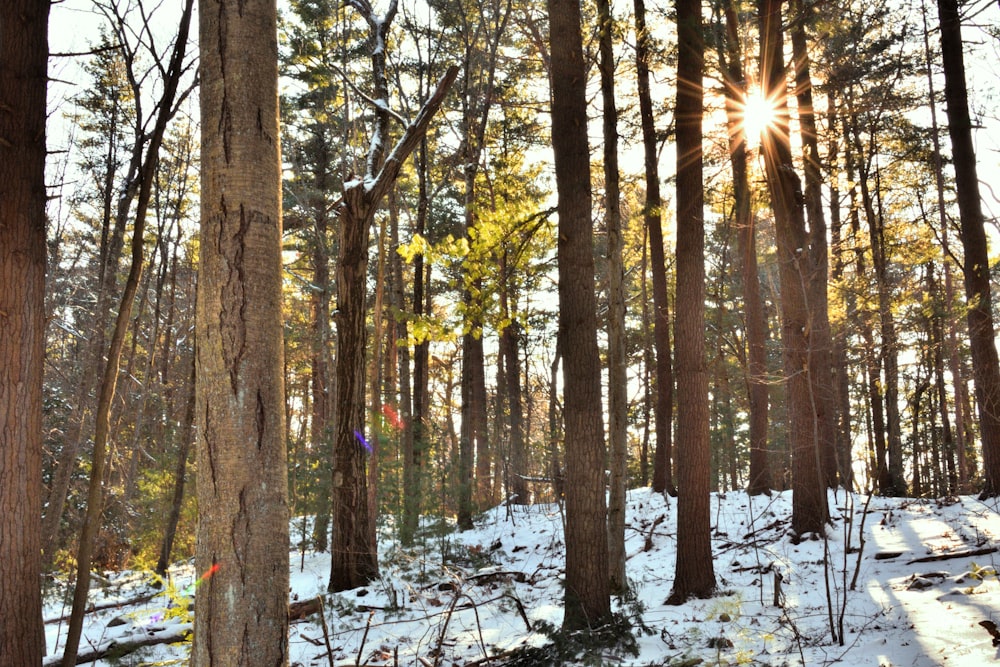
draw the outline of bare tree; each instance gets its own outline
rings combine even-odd
[[[90,570],[104,507],[104,479],[111,428],[111,410],[117,389],[121,358],[133,306],[143,272],[144,258],[144,228],[152,194],[160,150],[167,125],[193,86],[181,91],[180,85],[191,64],[186,58],[189,29],[193,11],[193,0],[187,0],[183,7],[176,39],[167,62],[162,62],[160,54],[152,53],[163,76],[163,89],[153,117],[153,126],[136,151],[140,156],[137,182],[134,186],[136,199],[135,221],[132,238],[130,269],[123,289],[99,389],[99,396],[95,419],[94,450],[87,495],[87,506],[81,530],[77,558],[77,574],[71,614],[62,665],[75,665],[90,585]],[[124,43],[126,32],[125,15],[114,6],[120,43]],[[138,96],[139,80],[135,71],[129,67],[130,82]],[[142,30],[151,30],[148,18]]]
[[[347,590],[367,583],[379,574],[374,529],[373,488],[369,488],[368,455],[373,454],[365,436],[366,291],[370,228],[379,205],[395,182],[402,164],[417,147],[459,71],[456,67],[450,67],[416,117],[408,123],[401,137],[391,151],[387,150],[390,115],[385,49],[388,29],[397,9],[396,1],[392,0],[384,13],[379,16],[367,0],[351,0],[351,6],[360,13],[369,26],[374,46],[371,57],[376,105],[372,142],[367,155],[364,176],[344,184],[344,194],[339,206],[340,244],[337,272],[337,345],[336,386],[337,418],[334,451],[332,508],[333,526],[331,573],[328,588],[332,591]]]

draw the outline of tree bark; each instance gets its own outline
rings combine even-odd
[[[575,0],[549,0],[552,106],[552,140],[555,162],[559,223],[557,257],[558,269],[559,319],[558,344],[563,356],[566,486],[566,565],[564,629],[575,630],[601,625],[610,619],[610,608],[604,467],[606,453],[603,433],[594,269],[589,152],[587,130],[586,73],[582,45],[580,4]]]
[[[761,54],[761,87],[766,99],[775,100],[775,122],[763,133],[762,144],[767,182],[775,218],[781,299],[783,356],[789,425],[789,441],[792,455],[793,531],[797,534],[821,532],[828,515],[826,490],[822,480],[810,377],[810,356],[808,292],[808,248],[800,180],[794,168],[790,145],[790,115],[788,110],[786,73],[783,58],[783,33],[781,25],[781,0],[759,0]]]
[[[0,667],[20,667],[40,664],[45,651],[40,592],[41,546],[38,524],[41,512],[42,408],[43,367],[45,346],[46,199],[45,180],[46,143],[45,138],[49,0],[13,0],[0,7],[0,116],[0,285],[0,418],[0,620]]]
[[[202,138],[201,234],[196,322],[197,352],[197,478],[199,517],[196,568],[200,574],[192,665],[288,665],[288,596],[289,554],[285,409],[281,292],[282,270],[281,163],[278,119],[276,6],[272,0],[206,0],[200,4],[200,50]]]
[[[745,74],[742,65],[743,57],[739,34],[739,20],[732,2],[725,5],[726,49],[720,49],[720,60],[724,69],[730,163],[733,175],[734,207],[734,219],[737,235],[738,274],[743,297],[747,352],[746,374],[749,414],[750,469],[747,491],[750,495],[769,494],[771,489],[771,473],[767,449],[769,395],[767,369],[767,323],[758,271],[756,243],[756,221],[752,212],[749,185],[747,140],[743,116],[747,91]]]
[[[837,407],[834,391],[832,353],[833,346],[828,310],[828,278],[829,264],[826,222],[823,209],[822,190],[823,183],[818,144],[818,135],[813,103],[810,63],[805,27],[810,18],[802,0],[790,0],[793,17],[791,33],[798,117],[802,142],[805,183],[804,197],[809,230],[808,276],[809,344],[810,378],[822,476],[827,487],[834,488],[838,483],[838,468],[835,431]]]
[[[607,234],[608,346],[608,433],[610,478],[608,516],[609,571],[611,590],[617,595],[625,594],[628,584],[626,577],[625,524],[628,446],[627,437],[628,410],[626,337],[625,324],[626,309],[624,287],[623,237],[618,152],[618,113],[615,97],[615,61],[613,45],[613,19],[609,0],[598,0],[600,71],[602,98],[604,178],[605,194],[605,225]]]
[[[709,385],[705,345],[705,305],[703,151],[702,145],[704,42],[700,0],[676,0],[678,44],[676,124],[677,161],[677,311],[674,335],[678,390],[677,431],[678,492],[677,515],[677,553],[674,583],[668,602],[677,605],[692,597],[708,597],[716,587],[711,546],[710,505],[710,459],[708,389]]]
[[[957,195],[961,222],[961,236],[964,252],[964,273],[966,297],[968,304],[967,318],[972,355],[975,392],[980,417],[985,484],[982,493],[985,498],[1000,495],[1000,366],[995,340],[995,329],[992,309],[988,245],[985,232],[965,77],[965,70],[961,31],[961,17],[957,0],[938,0],[947,115],[953,155]]]
[[[366,584],[378,575],[377,548],[372,527],[373,515],[367,467],[372,448],[368,443],[365,430],[366,292],[369,230],[376,209],[398,176],[401,165],[420,142],[457,74],[457,67],[451,67],[439,82],[436,89],[389,154],[385,156],[384,147],[374,146],[369,154],[366,178],[347,183],[340,209],[340,251],[338,265],[337,365],[336,370],[337,418],[333,473],[333,529],[330,592],[345,590]],[[393,3],[382,18],[366,15],[373,28],[379,30],[379,39],[384,40],[396,7]],[[379,82],[376,87],[388,96],[384,78],[385,54],[377,51],[372,58]],[[389,115],[386,110],[380,122],[380,136],[386,136]],[[370,12],[371,8],[362,0],[358,0],[358,9]]]
[[[649,258],[653,284],[654,342],[656,357],[656,393],[654,405],[654,416],[656,440],[654,454],[652,488],[655,492],[676,495],[672,472],[673,462],[672,444],[673,378],[671,360],[670,323],[665,252],[662,228],[662,201],[660,193],[657,142],[649,79],[649,64],[651,48],[651,38],[645,22],[645,0],[634,0],[636,40],[636,59],[638,90],[643,145],[646,195],[643,212],[650,250]]]

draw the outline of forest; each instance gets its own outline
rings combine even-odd
[[[987,0],[678,0],[664,4],[602,0],[201,0],[6,0],[0,10],[0,667],[43,664],[48,600],[63,599],[68,610],[55,664],[78,665],[93,585],[130,571],[173,596],[176,564],[193,564],[191,665],[289,665],[289,558],[324,553],[326,593],[360,590],[385,579],[384,549],[415,554],[444,531],[471,534],[488,516],[557,506],[562,538],[560,642],[589,630],[613,644],[634,625],[621,610],[635,592],[626,537],[639,488],[675,511],[676,555],[666,605],[713,598],[726,588],[717,569],[721,499],[789,499],[788,545],[821,539],[840,521],[840,493],[910,502],[1000,497],[1000,370],[995,339],[997,118],[1000,9]]]

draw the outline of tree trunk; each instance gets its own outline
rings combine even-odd
[[[603,433],[594,269],[585,69],[582,44],[580,4],[574,0],[549,0],[552,102],[552,140],[555,162],[559,222],[558,241],[559,344],[563,357],[565,443],[566,447],[566,565],[564,629],[572,631],[605,624],[610,618],[610,609],[604,467],[606,454]]]
[[[747,92],[742,62],[743,58],[739,34],[739,20],[734,6],[729,2],[725,7],[726,39],[726,51],[718,50],[724,70],[730,163],[733,175],[734,205],[734,220],[737,232],[738,275],[743,297],[747,347],[746,379],[749,408],[750,471],[747,491],[750,495],[769,494],[771,489],[771,473],[767,450],[769,393],[767,371],[767,324],[759,277],[756,246],[756,222],[752,211],[748,175],[746,133],[743,121],[743,111]]]
[[[967,318],[972,356],[976,399],[980,416],[985,484],[982,493],[985,498],[1000,495],[1000,366],[995,340],[995,330],[992,309],[988,245],[985,232],[967,92],[961,30],[961,17],[957,0],[938,0],[947,115],[953,155],[957,195],[961,221],[961,236],[964,252],[964,270],[965,288],[968,305]]]
[[[813,105],[809,57],[805,29],[809,16],[802,0],[791,0],[792,22],[791,36],[796,87],[797,111],[803,148],[805,185],[804,197],[809,229],[808,286],[807,305],[810,319],[809,352],[809,371],[822,474],[826,486],[833,488],[838,482],[835,429],[837,405],[834,392],[832,353],[832,338],[828,310],[828,274],[829,268],[827,230],[823,209],[822,190],[823,183],[818,146],[818,137]]]
[[[418,340],[414,346],[413,363],[412,418],[405,426],[409,428],[404,445],[403,497],[403,523],[401,531],[401,541],[405,544],[411,543],[418,527],[420,510],[422,505],[422,484],[421,475],[426,427],[425,425],[428,389],[429,340]],[[421,235],[425,233],[429,204],[427,185],[428,175],[427,142],[425,137],[421,142],[417,154],[418,199],[415,234]],[[413,272],[413,313],[418,318],[430,310],[425,308],[425,300],[429,302],[429,295],[425,298],[425,277],[424,258],[422,253],[415,256]]]
[[[710,457],[707,371],[705,345],[705,305],[703,153],[702,143],[704,42],[700,0],[677,0],[678,47],[676,125],[677,157],[677,311],[674,337],[676,352],[678,396],[677,449],[678,481],[677,524],[677,553],[674,583],[668,602],[677,605],[692,597],[707,597],[714,591],[716,584],[711,546],[710,505]]]
[[[281,166],[277,95],[277,37],[275,4],[266,0],[206,0],[200,4],[200,50],[202,141],[201,236],[196,320],[197,352],[197,478],[199,517],[196,569],[200,574],[192,665],[288,665],[288,596],[289,554],[286,440],[281,292],[282,270]]]
[[[809,261],[801,185],[793,163],[790,145],[790,118],[787,102],[787,86],[783,56],[783,33],[781,25],[781,0],[759,0],[761,54],[761,87],[766,99],[776,100],[775,122],[764,133],[762,144],[767,182],[775,217],[781,298],[783,354],[789,425],[789,440],[792,458],[793,515],[792,528],[797,535],[821,532],[828,515],[825,485],[822,480],[814,410],[814,402],[809,375],[810,359],[808,288]]]
[[[165,575],[170,563],[170,557],[183,502],[186,481],[187,463],[191,443],[193,439],[193,427],[195,415],[196,399],[195,385],[196,381],[196,360],[192,358],[187,404],[182,421],[174,480],[174,487],[172,495],[159,556],[155,571],[161,577]]]
[[[851,384],[851,370],[848,363],[847,350],[848,323],[855,321],[856,309],[856,300],[850,292],[845,292],[843,306],[846,316],[833,334],[833,362],[835,393],[838,406],[836,412],[836,448],[842,486],[850,490],[854,488],[854,479],[852,449],[850,388]],[[840,147],[837,130],[838,111],[836,97],[831,94],[828,99],[828,120],[829,142],[827,161],[830,172],[828,178],[830,185],[831,216],[830,227],[831,245],[833,260],[831,279],[834,283],[840,283],[844,275],[846,250],[843,244],[843,236],[840,200],[838,156]]]
[[[955,427],[952,437],[942,368],[938,377],[939,405],[941,411],[946,448],[956,455],[956,477],[950,493],[966,493],[967,477],[964,436],[962,425],[961,390],[964,386],[959,364],[956,319],[952,316],[956,303],[952,273],[953,258],[950,247],[950,228],[945,201],[945,184],[940,139],[940,128],[937,118],[937,97],[935,89],[926,5],[922,1],[921,5],[926,71],[928,86],[928,106],[930,113],[936,200],[938,213],[937,219],[942,248],[942,259],[944,276],[943,311],[947,327],[947,335],[941,334],[938,355],[947,357],[954,389]],[[943,328],[943,324],[939,320],[938,327]]]
[[[653,290],[654,332],[654,343],[656,354],[656,398],[654,404],[656,443],[654,454],[652,489],[656,492],[676,495],[672,470],[673,463],[672,440],[673,380],[671,362],[670,323],[664,242],[662,230],[662,204],[659,181],[657,141],[649,79],[651,40],[645,21],[645,0],[634,0],[636,41],[636,63],[645,170],[646,200],[644,204],[644,220],[648,233]]]
[[[37,527],[41,514],[42,404],[45,339],[46,203],[45,174],[46,145],[45,140],[49,0],[13,0],[0,7],[0,110],[0,231],[0,363],[0,620],[0,667],[39,665],[45,652],[40,593],[41,543]]]
[[[618,112],[615,99],[615,61],[613,45],[613,23],[610,0],[598,0],[599,39],[603,129],[603,151],[607,240],[608,328],[608,433],[610,480],[608,515],[609,573],[612,593],[623,595],[627,588],[625,565],[625,524],[628,444],[627,439],[628,403],[625,317],[626,311],[624,288],[623,236],[618,158]]]

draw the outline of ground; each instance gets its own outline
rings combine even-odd
[[[826,535],[796,540],[789,534],[791,494],[751,497],[744,493],[712,494],[713,549],[719,594],[679,606],[666,606],[674,570],[676,502],[643,488],[629,492],[626,535],[631,595],[615,607],[636,640],[631,647],[578,650],[573,658],[514,653],[520,646],[552,646],[551,632],[562,621],[562,515],[557,505],[494,508],[477,519],[475,530],[459,533],[443,522],[425,524],[419,547],[403,551],[392,538],[391,526],[384,526],[380,557],[383,578],[362,589],[327,595],[328,554],[291,552],[292,601],[304,601],[323,596],[324,609],[290,625],[290,664],[304,667],[356,665],[502,665],[520,654],[521,664],[610,665],[828,665],[908,667],[997,665],[1000,653],[985,622],[1000,624],[1000,582],[997,575],[998,501],[965,496],[938,500],[886,499],[831,491],[832,521]],[[200,579],[189,562],[172,568],[170,591],[137,603],[127,602],[153,593],[142,573],[108,574],[105,583],[91,588],[95,608],[121,601],[128,604],[96,610],[88,616],[81,652],[148,637],[177,638],[189,628],[187,602]],[[186,664],[188,645],[160,644],[114,659],[96,661],[97,666]],[[57,664],[66,628],[64,602],[51,599],[46,609],[49,664]],[[586,643],[558,641],[564,657]],[[303,534],[302,519],[293,524],[293,536]]]

